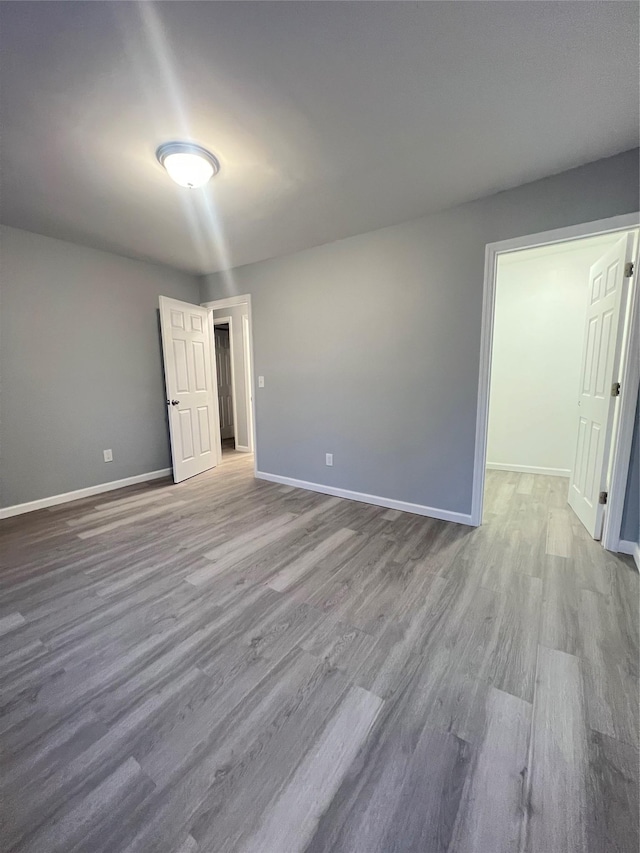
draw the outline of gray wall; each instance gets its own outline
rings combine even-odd
[[[637,149],[425,218],[328,244],[317,248],[235,269],[231,274],[215,274],[202,279],[202,301],[251,292],[255,374],[265,376],[265,389],[256,389],[258,470],[462,513],[470,513],[471,502],[485,244],[491,242],[634,211],[640,207]],[[334,453],[334,468],[324,466],[325,451]]]
[[[3,226],[0,233],[2,299],[1,303],[0,384],[2,405],[0,474],[2,506],[8,506],[164,468],[170,466],[163,373],[157,314],[159,294],[197,303],[199,299],[197,279],[184,273]],[[104,464],[102,450],[111,447],[115,461]]]
[[[234,426],[236,444],[246,448],[250,446],[249,441],[249,420],[248,416],[245,371],[245,365],[242,317],[248,315],[248,305],[243,305],[213,311],[214,318],[231,316],[232,320],[233,352],[233,365],[235,385],[235,399],[237,418],[237,422]]]
[[[637,407],[632,445],[629,475],[627,481],[625,503],[622,520],[620,538],[627,541],[640,543],[640,398]]]

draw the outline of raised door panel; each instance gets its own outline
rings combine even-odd
[[[190,388],[188,364],[188,356],[187,341],[181,338],[177,339],[174,338],[172,343],[175,363],[175,394],[184,394],[189,392]]]
[[[198,429],[198,435],[200,450],[202,454],[211,452],[212,448],[211,443],[211,427],[209,409],[207,406],[202,406],[197,408],[198,421],[197,419]]]
[[[192,391],[207,393],[207,381],[206,356],[204,342],[200,340],[192,341],[194,369],[194,379]]]
[[[180,443],[182,454],[181,461],[185,462],[193,459],[194,455],[193,428],[192,418],[190,409],[186,408],[178,411],[177,413],[180,426]]]

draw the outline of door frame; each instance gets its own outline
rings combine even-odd
[[[594,236],[637,229],[640,225],[640,211],[600,220],[487,244],[485,250],[485,260],[482,317],[471,517],[472,526],[480,526],[482,522],[484,495],[490,388],[490,379],[494,324],[498,255]],[[610,446],[608,450],[609,480],[608,498],[601,545],[608,550],[617,551],[620,540],[620,532],[629,464],[636,403],[640,381],[640,332],[639,328],[640,298],[637,285],[640,256],[640,239],[636,233],[634,252],[634,274],[629,280],[630,291],[623,321],[619,333],[622,337],[621,356],[621,389],[617,416],[614,420]]]
[[[248,415],[248,425],[249,451],[255,450],[254,423],[253,400],[253,380],[252,357],[251,326],[248,314],[242,316],[243,340],[243,349],[245,369],[245,386],[246,404]]]
[[[239,448],[245,451],[254,452],[254,474],[258,469],[256,433],[255,390],[253,379],[255,375],[254,366],[253,328],[251,294],[246,294],[214,300],[201,303],[201,307],[209,309],[209,317],[212,334],[214,326],[213,311],[234,307],[247,306],[248,328],[248,339],[245,344],[249,351],[249,360],[245,359],[245,386],[247,397],[247,404],[249,415],[249,434],[250,444],[249,448]],[[234,420],[236,417],[236,393],[234,368],[232,363],[232,376],[234,404]],[[212,347],[212,357],[215,365],[215,349]]]

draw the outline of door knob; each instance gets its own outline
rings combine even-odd
[[[167,404],[169,404],[173,406],[179,405],[180,400],[167,400]]]

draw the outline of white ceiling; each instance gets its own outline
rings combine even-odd
[[[1,41],[2,217],[3,223],[199,273],[263,259],[402,221],[635,147],[638,143],[638,4],[587,2],[282,2],[149,2],[0,2]],[[204,191],[187,191],[174,185],[155,161],[154,152],[160,142],[190,137],[216,153],[222,172]]]

